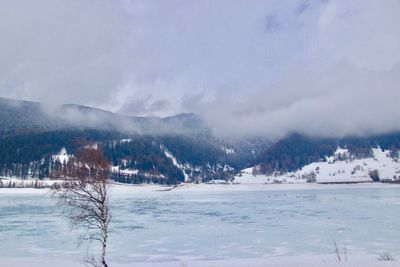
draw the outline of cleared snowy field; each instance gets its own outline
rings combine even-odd
[[[111,197],[113,220],[109,248],[110,266],[310,266],[336,266],[333,241],[337,242],[339,249],[347,248],[348,266],[398,266],[399,261],[381,262],[376,259],[380,252],[387,251],[400,261],[400,187],[395,185],[374,184],[342,185],[301,184],[297,185],[189,185],[169,191],[159,191],[167,188],[155,186],[114,186]],[[76,246],[76,231],[71,232],[67,223],[61,216],[45,189],[0,189],[0,266],[83,266],[82,259],[87,254],[87,245]]]
[[[245,184],[298,183],[306,183],[309,178],[313,177],[312,182],[321,183],[354,183],[373,182],[369,172],[376,171],[381,181],[400,181],[400,163],[398,159],[390,157],[391,151],[378,148],[373,148],[371,157],[361,159],[357,159],[351,156],[350,152],[346,149],[338,148],[332,157],[326,157],[324,161],[311,163],[296,171],[283,174],[269,175],[253,174],[253,168],[249,168],[242,170],[239,174],[235,176],[235,183]]]

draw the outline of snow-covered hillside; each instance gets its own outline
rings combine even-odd
[[[391,151],[378,148],[373,148],[373,157],[361,159],[354,159],[347,149],[338,148],[333,156],[326,157],[326,161],[320,162],[315,162],[308,165],[297,171],[284,174],[266,175],[254,175],[258,169],[250,168],[242,170],[240,174],[236,175],[234,181],[238,183],[304,183],[308,182],[327,183],[365,182],[371,182],[374,180],[370,177],[377,177],[381,181],[396,181],[400,180],[400,164],[398,158],[393,158],[389,155]]]

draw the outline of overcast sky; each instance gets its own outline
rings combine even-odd
[[[163,116],[186,112],[195,112],[207,120],[218,135],[265,135],[274,137],[295,131],[310,134],[329,136],[380,133],[400,129],[400,1],[396,0],[338,0],[302,1],[200,0],[142,0],[2,0],[0,4],[0,96],[51,103],[73,103],[89,105],[129,115],[148,115]]]

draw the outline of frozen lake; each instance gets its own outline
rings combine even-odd
[[[400,255],[400,188],[396,186],[369,187],[365,186],[325,186],[321,188],[296,189],[266,190],[177,190],[162,192],[151,190],[132,190],[115,188],[110,199],[113,219],[108,251],[111,263],[120,264],[138,262],[157,263],[215,260],[237,260],[261,258],[314,256],[324,258],[333,257],[333,242],[336,241],[340,247],[347,247],[349,255],[371,255],[376,258],[379,252],[388,251],[394,255]],[[44,258],[62,261],[66,260],[80,262],[86,253],[87,244],[76,247],[76,231],[70,231],[68,224],[44,190],[31,192],[3,189],[0,193],[0,259],[5,258]]]

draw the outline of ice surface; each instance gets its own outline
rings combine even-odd
[[[161,187],[115,187],[111,195],[112,213],[113,217],[109,243],[110,266],[186,266],[225,266],[244,266],[239,262],[250,262],[248,266],[279,266],[268,262],[282,263],[282,266],[318,266],[327,262],[327,266],[334,261],[333,239],[342,247],[347,246],[350,259],[359,259],[361,255],[369,255],[361,259],[367,260],[375,266],[395,266],[391,265],[378,265],[376,258],[381,251],[390,251],[395,257],[400,254],[400,232],[398,226],[400,222],[400,188],[396,186],[321,186],[315,185],[294,190],[284,186],[279,190],[274,190],[274,186],[264,186],[264,190],[247,188],[240,191],[241,185],[209,185],[210,190],[203,189],[208,185],[204,185],[197,191],[195,186],[169,191],[157,191]],[[20,263],[32,259],[39,260],[67,261],[78,266],[86,254],[86,245],[76,246],[76,231],[72,232],[45,190],[40,190],[0,189],[0,262],[7,262],[11,266],[29,266]],[[314,264],[306,264],[311,258]],[[286,261],[294,265],[283,265]]]

